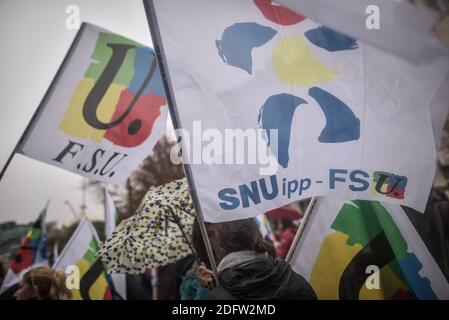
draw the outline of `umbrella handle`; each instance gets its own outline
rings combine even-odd
[[[168,211],[170,212],[173,218],[173,219],[178,226],[183,236],[191,250],[194,256],[195,260],[199,263],[201,262],[196,252],[190,242],[182,227],[180,222],[179,217],[176,216],[172,208],[167,206]],[[190,213],[182,208],[177,208],[187,213]]]

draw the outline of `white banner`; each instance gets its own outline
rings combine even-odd
[[[18,151],[30,157],[65,169],[89,178],[106,182],[122,182],[151,152],[158,139],[165,133],[167,109],[165,96],[153,50],[138,43],[90,24],[83,24],[68,54],[44,99],[25,139]]]
[[[155,0],[147,2],[147,11],[153,31],[153,40],[161,43],[179,119],[184,140],[183,161],[191,164],[195,187],[206,221],[216,222],[250,217],[306,197],[329,195],[350,199],[368,199],[407,205],[423,212],[433,179],[436,165],[436,147],[449,106],[449,59],[444,57],[427,65],[416,66],[385,52],[322,26],[268,0],[241,1]],[[152,17],[154,4],[156,20]]]

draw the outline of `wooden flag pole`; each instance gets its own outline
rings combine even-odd
[[[317,198],[316,197],[312,197],[307,208],[302,220],[299,228],[291,245],[288,252],[285,260],[289,263],[300,239],[307,223],[309,219],[310,215],[317,200]]]
[[[167,102],[174,129],[181,129],[182,127],[179,118],[171,84],[167,67],[165,53],[163,48],[161,36],[155,11],[153,0],[143,0],[145,10],[156,55],[167,100]],[[197,213],[198,220],[200,229],[214,276],[215,280],[218,286],[218,273],[216,263],[205,225],[204,219],[196,190],[191,168],[189,164],[183,163],[184,172],[188,181],[190,191],[192,198],[193,204]]]
[[[0,173],[0,181],[1,181],[14,156],[16,152],[20,152],[19,147],[24,142],[30,131],[33,125],[40,115],[53,88],[62,73],[62,71],[72,53],[75,46],[78,42],[82,34],[86,24],[83,22],[80,27],[65,56],[57,71],[39,104],[38,108],[36,110],[27,125],[19,140],[15,146],[2,169]]]

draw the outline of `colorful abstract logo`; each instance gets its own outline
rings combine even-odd
[[[310,48],[312,46],[331,53],[358,49],[358,43],[353,39],[323,26],[305,32],[303,36],[286,34],[287,29],[282,28],[283,34],[278,38],[273,50],[271,60],[274,73],[278,80],[288,87],[309,87],[308,95],[317,102],[325,116],[326,124],[317,140],[321,143],[341,143],[358,140],[360,136],[360,121],[349,106],[334,94],[315,85],[326,82],[335,78],[340,72],[323,65]],[[239,68],[251,76],[253,72],[252,52],[260,47],[273,40],[278,31],[269,26],[265,26],[254,22],[239,22],[225,28],[220,38],[215,41],[218,53],[223,62],[232,67]],[[298,97],[286,92],[270,96],[260,108],[258,121],[259,127],[266,132],[265,140],[270,148],[270,129],[278,129],[278,149],[275,153],[279,164],[285,168],[289,165],[289,148],[293,116],[297,108],[308,103],[306,97]],[[290,26],[302,23],[306,18],[288,9],[269,0],[254,0],[255,6],[265,19],[280,26]]]
[[[378,202],[357,200],[352,203],[344,204],[330,227],[335,231],[324,238],[312,269],[310,282],[317,295],[321,299],[437,299],[436,295],[431,286],[430,280],[418,274],[422,268],[422,263],[414,253],[409,250],[408,245],[397,226],[386,209]],[[380,289],[369,289],[365,284],[369,275],[366,271],[367,267],[373,265],[379,267]]]
[[[405,193],[405,188],[407,184],[407,177],[394,174],[386,172],[379,171],[375,171],[373,175],[372,193],[376,195],[384,195],[392,198],[399,199],[404,199]]]
[[[131,148],[142,144],[151,134],[155,122],[161,113],[160,109],[166,102],[159,71],[153,50],[123,37],[108,33],[99,33],[94,50],[91,55],[92,61],[85,73],[83,79],[79,81],[73,93],[68,107],[59,128],[67,135],[78,138],[98,142],[105,139],[116,145]]]
[[[92,237],[88,249],[84,255],[83,258],[76,262],[76,266],[80,269],[80,289],[72,289],[73,299],[76,300],[112,300],[114,291],[111,278],[106,272],[106,270],[102,262],[96,258],[96,253],[99,249],[99,244],[95,237]]]

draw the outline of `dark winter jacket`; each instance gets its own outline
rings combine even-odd
[[[282,260],[269,258],[266,254],[261,254],[251,251],[239,251],[227,255],[220,263],[218,267],[219,275],[219,286],[211,290],[206,297],[206,299],[215,300],[315,300],[316,296],[313,290],[304,278],[293,271],[290,267],[288,263]]]

